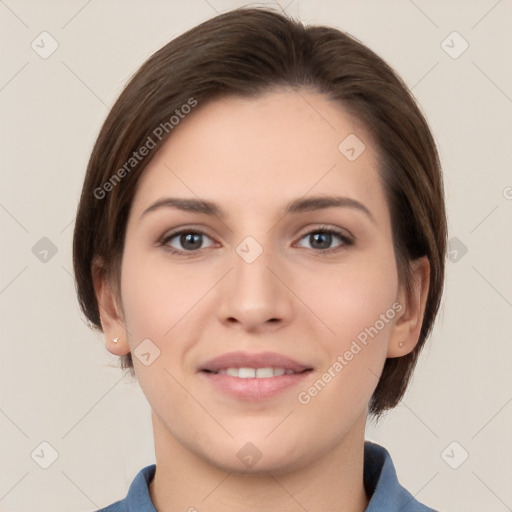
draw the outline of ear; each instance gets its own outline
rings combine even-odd
[[[410,262],[412,291],[408,292],[404,284],[401,285],[398,295],[397,302],[401,307],[396,317],[389,343],[387,356],[388,358],[401,357],[413,351],[418,342],[423,321],[429,288],[430,268],[429,259],[425,256]]]
[[[122,309],[118,304],[117,298],[113,288],[107,277],[105,266],[101,260],[97,259],[93,262],[92,269],[93,282],[99,310],[102,328],[105,338],[105,343],[106,347],[111,353],[119,356],[124,355],[130,352]]]

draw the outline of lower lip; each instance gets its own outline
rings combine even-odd
[[[230,396],[238,399],[255,401],[269,399],[288,389],[301,383],[307,376],[311,374],[310,370],[305,372],[265,378],[243,378],[235,377],[224,374],[217,374],[205,372],[200,372],[212,385],[222,392]]]

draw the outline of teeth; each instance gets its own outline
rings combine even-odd
[[[272,368],[257,368],[255,372],[255,376],[258,378],[265,378],[272,377],[274,376],[274,372]]]
[[[245,368],[229,368],[220,370],[216,373],[225,374],[231,376],[241,378],[268,378],[276,376],[280,376],[286,374],[292,374],[295,372],[292,370],[286,370],[283,368],[273,368],[269,367],[261,368],[253,369],[255,368]]]
[[[241,378],[252,378],[256,377],[256,370],[251,368],[239,368],[238,371],[238,377]]]

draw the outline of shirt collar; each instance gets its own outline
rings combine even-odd
[[[434,512],[434,510],[420,503],[404,488],[399,483],[395,469],[389,453],[386,449],[377,444],[366,441],[364,449],[364,483],[367,495],[371,497],[365,512]]]
[[[364,448],[364,483],[367,494],[371,498],[365,512],[436,512],[420,503],[405,489],[399,483],[393,463],[387,450],[378,444],[366,441]],[[152,464],[145,467],[137,474],[130,487],[126,498],[113,505],[118,508],[107,508],[104,512],[157,512],[152,503],[149,492],[149,485],[153,478],[156,470],[156,465]]]

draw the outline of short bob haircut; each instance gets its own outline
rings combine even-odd
[[[172,133],[169,121],[185,105],[203,104],[225,96],[254,97],[279,88],[298,90],[303,88],[322,93],[360,120],[375,140],[379,154],[379,171],[390,210],[398,276],[405,289],[411,291],[410,261],[427,255],[430,265],[430,281],[425,313],[418,343],[412,352],[402,357],[387,359],[381,376],[369,404],[369,413],[377,417],[384,411],[396,406],[404,394],[424,343],[431,331],[440,303],[443,288],[446,241],[446,222],[442,174],[436,146],[426,121],[406,85],[382,59],[353,37],[334,28],[322,26],[307,26],[269,9],[239,8],[206,21],[168,43],[149,58],[131,79],[112,108],[102,127],[90,157],[77,213],[73,244],[73,261],[78,299],[83,312],[94,328],[101,330],[99,307],[93,284],[93,263],[101,261],[101,269],[120,301],[120,272],[127,221],[138,180],[153,156]],[[154,140],[154,149],[134,163],[134,153],[149,142],[148,136]],[[134,375],[132,354],[122,356],[120,366]]]

